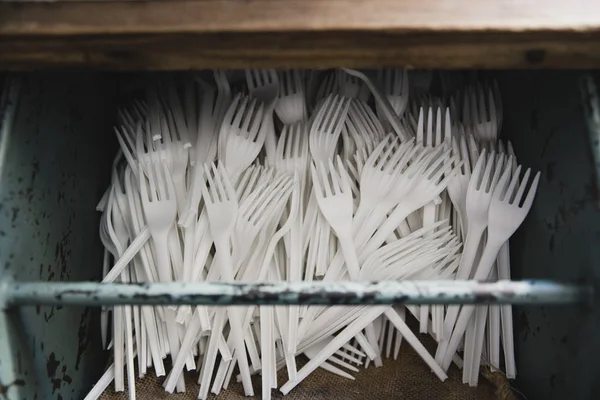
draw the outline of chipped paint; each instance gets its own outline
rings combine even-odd
[[[206,282],[198,283],[185,283],[179,282],[132,284],[81,282],[73,283],[24,283],[16,282],[7,287],[6,299],[8,306],[37,305],[87,305],[91,306],[132,304],[137,305],[232,305],[269,304],[273,305],[304,304],[330,305],[335,304],[494,304],[567,304],[590,302],[592,291],[590,287],[556,283],[547,281],[502,281],[491,283],[471,281],[409,281],[372,283],[366,282],[321,282],[243,283]]]

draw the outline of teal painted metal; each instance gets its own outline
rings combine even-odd
[[[16,88],[10,92],[8,103],[0,113],[2,128],[0,178],[0,279],[8,277],[14,281],[76,281],[99,280],[101,273],[102,248],[98,235],[99,216],[94,207],[109,181],[111,158],[114,152],[111,122],[115,114],[111,92],[113,85],[99,73],[71,73],[24,74],[16,97]],[[103,370],[106,357],[101,349],[99,334],[99,313],[95,308],[50,306],[17,308],[0,314],[0,387],[10,399],[79,399]]]
[[[580,282],[598,287],[600,280],[600,213],[598,209],[598,191],[593,150],[589,142],[590,137],[599,137],[600,133],[589,131],[591,125],[585,110],[598,101],[581,92],[582,81],[588,75],[580,72],[552,71],[529,72],[508,72],[499,74],[500,88],[503,95],[505,120],[502,136],[512,140],[519,163],[543,171],[533,207],[526,220],[511,240],[511,260],[514,279],[551,279],[562,282]],[[514,316],[517,369],[517,387],[530,399],[558,400],[595,398],[599,388],[600,364],[597,357],[600,353],[600,311],[596,305],[592,308],[550,308],[543,305],[516,308]]]
[[[257,304],[266,305],[315,304],[322,305],[377,304],[566,304],[589,303],[593,294],[591,288],[544,281],[501,281],[493,283],[470,281],[412,281],[368,283],[354,282],[326,282],[237,283],[210,282],[188,283],[179,282],[136,284],[114,284],[86,282],[70,283],[5,283],[4,287],[7,306],[41,305],[88,305],[92,306],[133,304],[138,305],[246,305]]]
[[[29,74],[24,77],[19,100],[10,96],[0,110],[0,280],[9,277],[14,283],[41,281],[56,283],[98,280],[101,271],[102,249],[97,233],[99,215],[93,210],[108,181],[112,152],[105,149],[112,137],[109,125],[114,115],[112,85],[100,74]],[[532,212],[511,242],[513,277],[517,279],[551,279],[557,282],[577,282],[597,288],[600,281],[600,214],[597,209],[597,179],[589,138],[600,138],[596,122],[590,118],[599,105],[593,89],[580,94],[582,72],[494,72],[499,78],[505,106],[504,136],[512,140],[520,163],[542,170],[543,176]],[[0,313],[0,393],[11,399],[80,399],[102,372],[107,355],[100,350],[96,309],[73,306],[14,307]],[[600,352],[600,337],[595,334],[600,326],[600,314],[596,307],[548,307],[544,305],[517,306],[515,317],[519,389],[531,399],[591,398],[599,389],[600,366],[596,357]]]

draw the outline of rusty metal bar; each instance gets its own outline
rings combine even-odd
[[[132,284],[80,282],[65,283],[55,282],[5,282],[0,284],[0,297],[4,297],[4,305],[9,306],[42,305],[85,305],[89,306],[134,304],[139,305],[248,305],[252,304],[273,305],[308,304],[322,305],[383,304],[571,304],[591,301],[592,287],[533,280],[529,281],[502,281],[491,283],[471,281],[409,281],[372,283],[366,282],[327,282],[227,283],[217,282],[187,283],[179,282]]]

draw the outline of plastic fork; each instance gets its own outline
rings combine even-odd
[[[139,177],[141,200],[146,220],[153,242],[157,268],[157,274],[160,281],[168,282],[173,280],[173,276],[168,244],[169,232],[174,225],[177,209],[175,190],[170,174],[165,161],[156,159],[146,163],[146,169],[140,163],[139,170],[146,172]],[[165,307],[164,314],[171,354],[174,360],[177,356],[180,342],[173,310]],[[176,389],[181,392],[186,390],[183,378],[179,378]]]
[[[366,103],[356,99],[351,102],[348,114],[349,121],[353,123],[357,130],[362,141],[367,143],[375,143],[381,141],[385,136],[385,130],[381,123],[377,117]]]
[[[380,69],[378,72],[378,80],[379,84],[382,88],[383,95],[386,96],[387,100],[397,116],[401,119],[408,104],[409,92],[408,74],[406,69],[392,68],[388,69]],[[380,119],[385,120],[385,114],[378,103],[376,103],[376,109]]]
[[[496,142],[498,131],[498,122],[496,112],[496,106],[492,89],[487,89],[487,103],[486,100],[486,92],[480,84],[475,87],[467,88],[464,95],[463,116],[463,123],[471,126],[475,134],[480,140],[488,142]]]
[[[350,179],[339,156],[337,156],[335,166],[331,160],[326,166],[322,163],[316,166],[311,164],[311,170],[313,181],[315,195],[321,212],[336,234],[340,242],[342,250],[350,276],[352,280],[357,280],[360,268],[353,239],[352,231],[353,207],[352,192],[350,186]]]
[[[340,94],[347,98],[353,99],[357,99],[367,102],[370,96],[368,88],[360,79],[352,75],[350,75],[341,70],[336,70],[337,80]]]
[[[221,276],[225,281],[234,282],[234,267],[229,242],[238,212],[238,206],[236,193],[224,168],[220,163],[218,167],[214,164],[205,166],[205,176],[208,182],[208,188],[204,181],[200,179],[205,206],[207,210],[211,233],[217,250],[217,254],[221,261],[219,265]],[[244,388],[246,395],[252,396],[254,392],[250,378],[250,372],[247,359],[242,327],[243,317],[241,310],[236,307],[227,307],[231,329],[230,333],[233,337]],[[217,310],[221,314],[224,310]],[[207,360],[207,362],[214,362],[214,360]]]
[[[268,160],[271,165],[274,161],[276,146],[276,142],[275,131],[273,123],[273,112],[279,92],[279,82],[277,74],[275,70],[245,70],[247,85],[251,95],[265,104],[264,120],[263,123],[266,135],[265,142],[265,148]]]
[[[467,191],[466,198],[467,232],[460,264],[457,274],[455,279],[469,279],[482,236],[488,224],[488,212],[490,203],[499,178],[502,172],[504,156],[500,154],[497,158],[493,153],[488,156],[484,149],[473,171]],[[450,337],[458,314],[459,306],[449,306],[444,325],[444,337],[448,339],[441,342],[435,357],[439,362],[444,355],[445,348]]]
[[[280,85],[279,95],[275,107],[275,112],[284,124],[294,124],[305,120],[307,115],[306,104],[304,92],[304,86],[301,80],[300,70],[293,70],[285,70],[278,73]]]
[[[510,162],[504,169],[503,173],[495,189],[489,206],[488,219],[488,240],[474,275],[473,279],[481,281],[487,278],[501,247],[514,233],[524,220],[532,206],[539,181],[540,175],[539,171],[531,181],[530,179],[531,169],[527,170],[520,180],[520,165],[510,180],[512,166]],[[463,306],[451,336],[442,364],[443,369],[447,369],[460,340],[475,310],[475,306]],[[528,184],[530,189],[525,193]]]
[[[246,169],[255,160],[263,146],[267,132],[265,125],[265,105],[257,100],[238,94],[225,114],[223,120],[220,130],[219,141],[220,143],[219,148],[225,152],[218,155],[223,164],[230,176],[234,178]]]
[[[309,147],[312,158],[317,162],[326,162],[333,158],[337,145],[340,134],[350,106],[350,100],[334,95],[330,95],[325,100],[319,109],[314,120],[311,124],[309,138]]]
[[[362,80],[369,89],[390,123],[395,133],[399,136],[402,141],[407,140],[410,138],[403,126],[399,118],[395,113],[388,100],[380,92],[369,77],[363,73],[353,69],[343,68],[345,72]]]

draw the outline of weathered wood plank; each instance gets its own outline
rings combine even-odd
[[[430,0],[410,1],[388,0],[199,0],[195,1],[11,3],[0,4],[0,68],[21,69],[55,67],[84,67],[118,69],[167,69],[263,67],[311,67],[401,65],[429,68],[600,68],[600,2],[596,0],[577,0],[573,1],[509,0],[482,1],[474,0]]]

